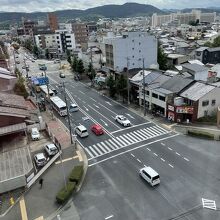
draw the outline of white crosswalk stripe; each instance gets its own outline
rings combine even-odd
[[[155,126],[148,127],[133,131],[131,131],[125,134],[123,134],[114,138],[111,138],[95,144],[86,148],[85,149],[89,157],[89,160],[96,158],[109,153],[120,149],[131,145],[137,143],[166,134],[170,132],[162,128],[157,125],[153,125]]]

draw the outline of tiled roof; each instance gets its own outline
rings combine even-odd
[[[24,98],[21,96],[12,94],[4,93],[0,93],[0,106],[15,107],[25,109],[27,109],[26,103]]]

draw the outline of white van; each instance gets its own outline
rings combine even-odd
[[[69,108],[69,112],[77,112],[79,110],[78,106],[74,103],[72,103]]]
[[[89,134],[85,126],[81,125],[80,125],[76,127],[75,130],[76,134],[80,136],[81,137],[87,137]]]
[[[160,183],[160,177],[158,173],[150,167],[145,167],[139,170],[139,175],[144,179],[152,186],[156,185]]]
[[[39,140],[40,138],[40,134],[37,128],[35,127],[31,129],[31,136],[32,140]]]

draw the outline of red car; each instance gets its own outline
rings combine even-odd
[[[104,134],[103,128],[98,124],[94,124],[93,126],[92,124],[91,131],[93,132],[97,135],[101,135]]]

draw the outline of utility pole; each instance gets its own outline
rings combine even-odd
[[[26,59],[24,57],[24,61],[26,73],[26,78],[28,78],[28,68],[26,64]]]
[[[67,109],[67,113],[68,123],[70,135],[71,144],[73,144],[72,131],[71,123],[70,120],[69,109],[67,103],[66,93],[65,88],[65,84],[63,81],[63,85],[64,97]]]
[[[143,61],[143,66],[142,70],[143,74],[143,94],[144,108],[144,116],[146,116],[146,106],[145,93],[146,95],[145,90],[145,76],[144,67],[145,69],[144,64],[144,57],[142,61]]]
[[[127,56],[126,60],[127,58],[127,72],[126,70],[127,78],[127,91],[128,99],[128,103],[127,103],[129,106],[130,102],[130,97],[129,84],[129,59]]]
[[[15,69],[17,69],[17,65],[15,55],[15,49],[13,47],[13,56],[15,65]]]

